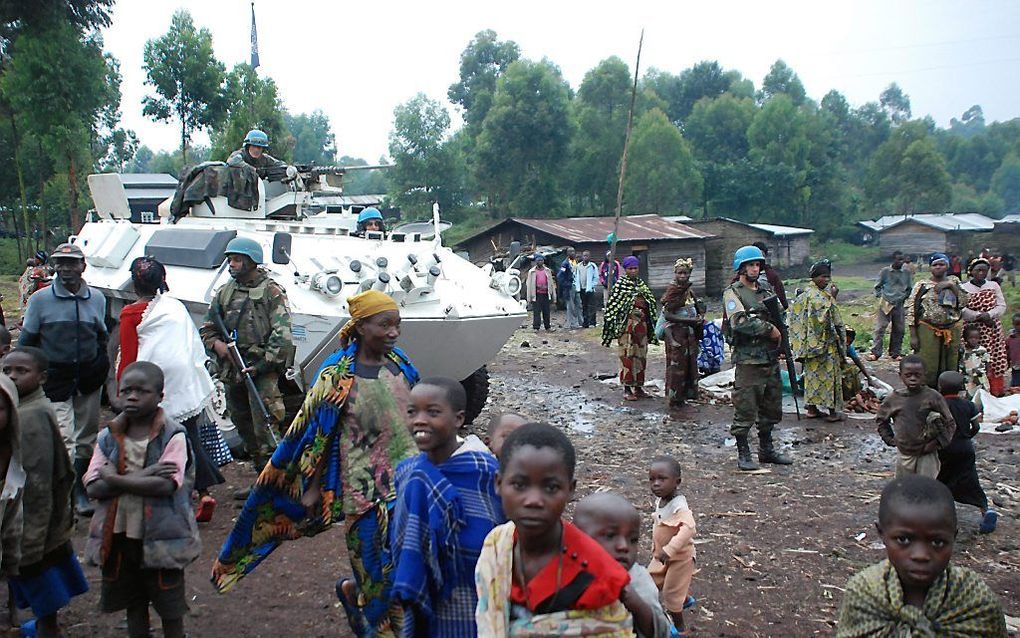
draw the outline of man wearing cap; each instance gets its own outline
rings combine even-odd
[[[294,350],[286,293],[261,266],[263,259],[262,247],[253,239],[236,237],[229,242],[225,251],[231,279],[215,292],[205,321],[200,329],[200,335],[207,351],[218,367],[217,377],[224,383],[228,412],[257,470],[261,471],[275,447],[270,427],[279,434],[285,429],[285,407],[279,387],[279,376],[293,364]],[[258,397],[250,396],[243,379],[230,360],[226,338],[217,330],[212,318],[213,313],[219,313],[237,345],[273,422],[265,423],[257,406]]]
[[[772,433],[775,425],[782,420],[782,385],[778,361],[781,333],[772,322],[764,301],[775,294],[768,283],[759,277],[765,264],[765,255],[757,246],[744,246],[736,251],[733,266],[738,279],[726,288],[723,293],[724,315],[724,331],[732,349],[731,357],[735,368],[735,380],[733,393],[734,415],[731,431],[736,440],[739,470],[750,471],[758,468],[751,455],[748,438],[751,427],[756,425],[759,439],[759,462],[787,465],[793,462],[775,450]]]
[[[527,289],[527,301],[532,304],[533,314],[533,330],[538,331],[542,323],[546,330],[550,332],[550,321],[551,305],[556,303],[556,287],[554,283],[554,274],[545,264],[545,257],[537,252],[533,257],[534,267],[528,272],[526,285]]]
[[[54,405],[65,443],[73,460],[76,478],[74,487],[75,507],[80,515],[91,515],[92,509],[81,483],[81,478],[87,469],[97,437],[102,383],[106,380],[109,364],[107,354],[106,300],[103,295],[91,289],[81,278],[86,267],[85,257],[80,247],[68,242],[57,247],[50,258],[56,274],[51,286],[29,297],[18,345],[40,347],[48,357],[49,363],[44,391]]]
[[[227,166],[236,166],[245,163],[260,172],[267,168],[279,166],[286,166],[286,163],[273,157],[266,152],[269,146],[269,138],[266,133],[258,129],[252,129],[247,134],[241,148],[233,152],[228,158]]]

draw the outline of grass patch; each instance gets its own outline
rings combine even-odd
[[[836,264],[867,263],[880,261],[883,257],[880,248],[876,246],[861,246],[842,241],[828,241],[812,240],[811,247],[812,260],[827,258]]]

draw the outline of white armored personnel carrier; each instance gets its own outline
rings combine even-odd
[[[400,345],[424,375],[440,375],[461,380],[469,394],[468,418],[476,417],[488,393],[488,375],[485,368],[521,323],[526,311],[515,296],[521,288],[518,271],[487,272],[443,247],[441,233],[449,224],[440,221],[437,207],[431,221],[406,224],[385,232],[357,233],[357,216],[341,202],[343,168],[288,167],[255,182],[248,199],[251,210],[231,207],[240,200],[223,195],[230,169],[218,162],[202,167],[216,184],[199,203],[174,201],[173,213],[169,199],[160,206],[160,224],[132,223],[123,184],[117,174],[94,174],[87,178],[96,209],[74,240],[83,249],[88,266],[86,281],[107,296],[110,317],[117,318],[122,307],[134,299],[129,272],[130,261],[145,254],[156,258],[166,266],[171,293],[187,306],[196,322],[201,322],[215,290],[229,279],[223,249],[234,236],[250,237],[262,245],[267,268],[288,293],[297,355],[292,376],[299,384],[308,385],[324,358],[338,348],[338,331],[348,318],[347,298],[370,287],[390,294],[401,306],[402,330]]]

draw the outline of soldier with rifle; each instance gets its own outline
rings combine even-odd
[[[770,286],[758,277],[765,262],[764,254],[756,246],[744,246],[735,252],[733,267],[739,278],[725,289],[723,297],[724,309],[723,331],[732,349],[732,361],[735,367],[735,383],[733,392],[734,418],[731,430],[736,439],[738,451],[738,466],[740,470],[749,471],[759,468],[751,456],[748,437],[751,427],[756,424],[759,441],[759,462],[788,465],[793,461],[776,451],[773,441],[773,428],[782,418],[782,386],[778,358],[783,343],[782,322],[770,315],[766,302],[776,297]]]
[[[279,376],[293,364],[294,350],[291,332],[291,323],[285,290],[260,267],[263,262],[263,250],[257,242],[248,238],[236,237],[228,243],[225,251],[231,280],[215,292],[200,332],[205,348],[217,366],[217,376],[224,385],[229,414],[258,472],[262,470],[275,448],[276,439],[284,426],[285,408],[279,385]],[[242,490],[235,497],[247,497],[247,490]]]

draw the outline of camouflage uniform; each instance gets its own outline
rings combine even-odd
[[[258,158],[253,157],[248,153],[246,148],[242,147],[232,153],[228,158],[226,164],[231,167],[246,163],[257,170],[281,166],[286,166],[286,163],[273,157],[265,152]]]
[[[734,416],[731,432],[734,436],[746,438],[752,425],[756,424],[759,435],[770,433],[775,425],[782,420],[782,385],[778,360],[778,344],[770,338],[773,327],[763,301],[774,294],[771,288],[759,279],[757,290],[744,286],[739,279],[726,288],[723,296],[724,306],[732,337],[732,361],[735,366],[735,382],[733,394]]]
[[[227,328],[237,333],[236,341],[242,357],[247,364],[254,367],[253,380],[273,420],[272,426],[279,436],[284,428],[285,409],[278,383],[280,375],[293,363],[294,351],[289,310],[285,291],[261,269],[252,284],[243,284],[233,279],[216,291],[209,313],[218,308],[222,313]],[[213,342],[224,339],[217,330],[209,314],[199,331],[207,351],[218,366],[217,376],[224,384],[228,411],[249,453],[259,462],[268,457],[274,448],[274,443],[254,401],[230,360],[219,360],[213,349]]]

